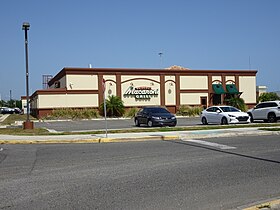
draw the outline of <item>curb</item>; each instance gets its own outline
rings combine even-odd
[[[243,208],[239,208],[237,209],[244,210],[269,210],[267,209],[272,210],[279,210],[280,208],[280,199],[276,199],[278,200],[273,200],[258,204],[254,204],[253,206]]]
[[[38,138],[28,139],[28,137],[24,139],[18,138],[15,136],[10,139],[0,139],[0,145],[3,144],[55,144],[78,143],[110,143],[131,142],[150,141],[163,140],[161,141],[176,140],[200,139],[211,138],[223,137],[242,136],[267,135],[280,135],[280,131],[263,131],[259,130],[251,131],[246,131],[238,132],[234,131],[224,132],[220,132],[221,130],[217,131],[211,132],[200,131],[196,131],[172,133],[168,134],[168,133],[164,134],[160,133],[152,135],[148,133],[146,134],[143,133],[141,136],[131,136],[127,135],[107,138],[103,137],[88,137],[83,135],[73,138],[66,136],[59,138],[51,138],[50,136],[46,136],[43,138]]]
[[[52,140],[48,139],[44,140],[0,140],[0,144],[57,144],[76,143],[111,143],[130,142],[150,141],[164,140],[162,141],[175,140],[179,140],[181,136],[163,136],[149,137],[145,136],[147,137],[135,137],[115,138],[105,138],[87,139],[83,139],[79,140],[73,139],[69,140],[65,139],[64,140],[60,139],[56,139]]]

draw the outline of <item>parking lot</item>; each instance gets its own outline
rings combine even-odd
[[[43,127],[49,129],[57,131],[81,131],[100,130],[104,130],[106,126],[106,123],[104,119],[97,119],[93,120],[87,120],[55,121],[35,122],[35,127],[40,128],[38,127]],[[143,128],[147,128],[147,127],[143,125],[140,127],[136,127],[133,119],[107,119],[107,128],[110,129],[120,129],[139,128],[139,129]],[[199,117],[178,117],[177,120],[177,126],[190,126],[201,125],[201,122]]]

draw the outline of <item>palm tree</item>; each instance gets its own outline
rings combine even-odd
[[[233,106],[241,110],[242,111],[247,111],[247,108],[245,103],[243,99],[241,98],[237,98],[233,97],[227,100],[228,105]]]
[[[120,97],[112,95],[113,96],[109,96],[107,100],[106,98],[106,113],[108,117],[120,117],[124,115],[125,110],[123,102]],[[103,102],[100,106],[100,111],[103,116],[104,114],[104,104]]]

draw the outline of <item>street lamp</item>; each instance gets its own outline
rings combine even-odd
[[[28,44],[27,31],[29,30],[30,26],[31,25],[27,22],[24,22],[22,26],[22,30],[26,31],[25,32],[25,47],[26,65],[26,91],[27,109],[27,117],[26,122],[23,123],[23,129],[33,129],[34,127],[33,122],[30,121],[30,114],[29,97],[29,80],[28,63]]]

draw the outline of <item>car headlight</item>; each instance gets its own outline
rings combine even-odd
[[[177,118],[175,117],[174,115],[171,119],[173,120]]]
[[[234,118],[236,118],[236,116],[228,114],[230,115],[227,116]]]
[[[153,119],[157,119],[158,120],[162,118],[156,116],[152,116]]]

